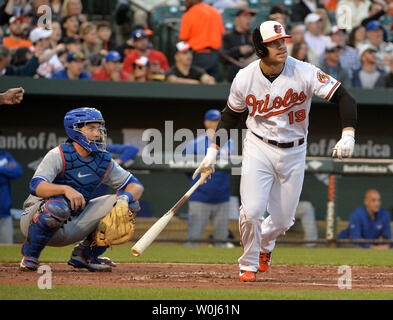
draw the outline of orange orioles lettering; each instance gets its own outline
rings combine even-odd
[[[270,93],[266,95],[265,99],[258,100],[253,94],[249,94],[246,98],[246,104],[253,108],[248,116],[252,116],[256,115],[264,118],[268,118],[285,112],[289,110],[295,106],[304,103],[307,97],[302,90],[299,94],[293,91],[293,89],[288,89],[283,98],[279,96],[275,97],[270,107],[269,106],[270,98],[271,100]]]

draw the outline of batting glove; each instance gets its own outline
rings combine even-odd
[[[216,158],[218,153],[217,149],[213,147],[209,147],[207,150],[205,158],[204,158],[199,166],[195,171],[192,177],[192,179],[196,179],[199,173],[205,172],[209,170],[210,170],[212,174],[214,171],[214,166],[216,162]]]
[[[342,132],[342,136],[341,138],[334,147],[332,156],[334,157],[338,156],[336,157],[341,160],[344,157],[352,157],[352,155],[354,150],[355,142],[354,135],[354,130],[345,130]]]

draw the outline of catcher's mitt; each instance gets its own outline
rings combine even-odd
[[[97,246],[107,246],[123,244],[131,239],[134,233],[135,229],[135,212],[131,211],[128,204],[127,200],[119,199],[111,210],[109,214],[102,218],[98,225],[95,239]]]

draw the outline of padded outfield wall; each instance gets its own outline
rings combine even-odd
[[[11,153],[22,164],[24,171],[23,177],[12,182],[14,208],[21,208],[24,200],[28,194],[28,183],[38,162],[46,152],[64,140],[66,135],[63,126],[63,118],[68,109],[85,106],[96,107],[101,110],[105,118],[110,140],[114,143],[132,143],[142,148],[148,142],[142,142],[142,136],[146,129],[156,129],[167,135],[172,135],[182,128],[190,128],[195,135],[198,129],[203,129],[203,113],[210,108],[222,109],[225,105],[230,88],[229,84],[207,85],[178,85],[166,83],[115,83],[96,81],[79,81],[2,77],[0,81],[0,90],[4,91],[9,87],[21,86],[25,88],[25,98],[19,106],[0,106],[0,148]],[[359,123],[356,134],[355,158],[393,159],[393,90],[382,89],[374,90],[351,89],[350,91],[358,102],[358,117]],[[373,187],[381,191],[383,202],[383,206],[393,212],[393,175],[374,175],[368,171],[367,166],[359,166],[354,169],[362,175],[340,176],[337,181],[336,198],[337,214],[345,221],[353,208],[362,205],[365,190]],[[188,187],[187,176],[182,172],[157,172],[153,170],[139,170],[133,173],[144,183],[146,188],[143,199],[148,202],[154,216],[160,216],[173,205]],[[318,98],[314,98],[310,116],[308,143],[308,156],[326,157],[330,155],[331,149],[340,135],[340,123],[337,106]],[[317,220],[325,220],[327,195],[327,174],[307,173],[303,189],[302,199],[311,201],[316,208]],[[232,176],[232,194],[238,196],[239,176]],[[180,210],[186,214],[187,205]],[[181,142],[174,142],[173,149]]]

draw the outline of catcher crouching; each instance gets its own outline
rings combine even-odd
[[[143,192],[143,187],[136,177],[118,165],[106,150],[106,136],[105,123],[100,111],[94,108],[77,108],[66,113],[64,120],[64,126],[69,139],[63,144],[49,151],[39,165],[30,183],[30,194],[23,206],[24,211],[21,218],[21,229],[26,238],[21,249],[23,257],[19,267],[23,270],[37,270],[39,263],[39,257],[45,246],[52,246],[59,247],[77,243],[71,254],[68,264],[76,268],[84,268],[90,271],[110,271],[115,264],[108,258],[100,257],[109,246],[121,244],[130,240],[134,234],[135,224],[135,215],[140,209],[138,200]],[[97,187],[102,184],[106,184],[117,190],[117,194],[107,195],[95,197]]]

